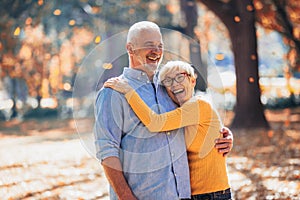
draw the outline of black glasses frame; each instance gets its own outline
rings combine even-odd
[[[184,81],[186,76],[190,76],[191,75],[185,72],[181,72],[183,73],[179,73],[173,78],[169,78],[171,77],[166,78],[160,82],[166,87],[168,87],[172,86],[174,80],[178,83],[180,83]]]

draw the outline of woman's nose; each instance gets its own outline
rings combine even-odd
[[[174,78],[172,81],[172,82],[171,86],[175,86],[179,84]]]

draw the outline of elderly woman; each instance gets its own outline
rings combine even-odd
[[[162,114],[157,114],[150,109],[124,79],[114,78],[107,81],[104,86],[109,87],[124,94],[128,102],[136,114],[145,126],[152,132],[158,132],[167,131],[180,128],[185,126],[185,135],[190,172],[192,199],[196,200],[201,199],[216,199],[220,200],[227,199],[231,199],[231,195],[226,166],[226,158],[214,148],[214,140],[220,137],[219,131],[223,126],[216,111],[212,108],[211,104],[199,96],[194,96],[194,88],[196,84],[196,75],[192,66],[186,62],[178,61],[170,61],[160,69],[159,78],[161,83],[166,89],[168,94],[174,102],[181,106],[176,109]]]

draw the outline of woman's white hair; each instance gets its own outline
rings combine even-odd
[[[147,21],[141,21],[136,23],[131,26],[128,32],[127,39],[127,43],[131,42],[132,43],[136,43],[136,38],[140,36],[138,35],[143,32],[142,31],[151,29],[154,30],[158,30],[160,33],[160,29],[158,25],[153,22]]]
[[[197,74],[196,76],[194,69],[189,63],[182,61],[169,61],[163,66],[162,66],[159,72],[159,80],[160,82],[165,79],[165,76],[171,72],[176,71],[183,71],[190,75],[191,77],[196,78],[197,78]]]

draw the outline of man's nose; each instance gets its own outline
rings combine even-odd
[[[156,46],[152,48],[152,51],[157,52],[161,52],[163,50],[158,46]]]

